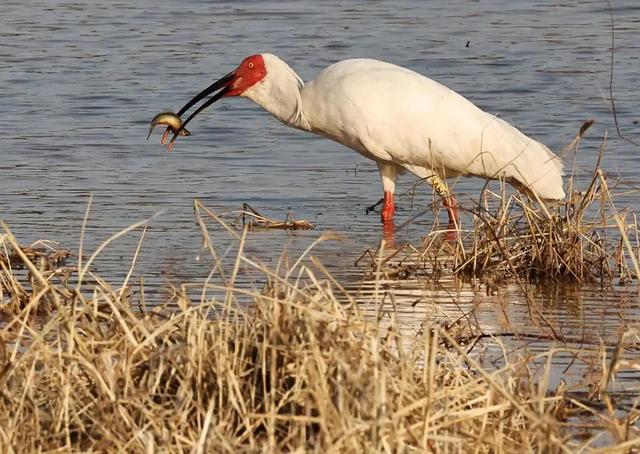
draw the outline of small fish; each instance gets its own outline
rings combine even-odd
[[[184,136],[189,136],[190,132],[186,129],[180,130],[181,125],[182,127],[182,119],[178,116],[172,112],[163,112],[157,115],[152,119],[147,140],[148,140],[154,128],[158,125],[167,125],[167,128],[162,137],[161,142],[163,144],[165,143],[168,137],[169,131],[174,133],[179,130],[180,131],[179,135]]]

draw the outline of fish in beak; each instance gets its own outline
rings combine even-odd
[[[235,77],[235,71],[233,71],[209,86],[194,97],[188,102],[178,111],[177,116],[179,117],[197,103],[208,96],[214,94],[210,98],[194,111],[181,125],[177,130],[173,130],[173,137],[168,145],[168,149],[171,150],[177,137],[182,134],[186,125],[201,112],[227,94]]]
[[[202,111],[223,97],[239,96],[243,96],[246,90],[264,80],[267,74],[264,58],[261,54],[256,54],[245,58],[237,68],[212,84],[208,87],[200,92],[182,107],[177,113],[178,119],[193,106],[207,97],[211,96],[202,104],[183,122],[176,128],[168,127],[163,138],[163,144],[168,133],[172,131],[174,135],[167,147],[171,150],[176,139],[180,135],[185,135],[185,126]]]

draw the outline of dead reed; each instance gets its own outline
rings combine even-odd
[[[443,272],[453,273],[460,277],[478,279],[494,286],[515,279],[527,284],[561,283],[597,284],[603,286],[626,284],[637,281],[640,274],[640,232],[636,216],[618,208],[616,204],[616,183],[607,178],[600,165],[606,142],[605,136],[600,155],[586,187],[578,187],[573,174],[569,176],[567,187],[569,195],[565,201],[551,204],[509,191],[503,183],[498,191],[490,190],[487,185],[474,207],[460,207],[466,213],[458,241],[452,244],[444,240],[443,230],[436,210],[432,228],[420,247],[409,245],[394,251],[394,256],[383,257],[383,269],[390,278],[424,276],[437,278]],[[371,254],[370,270],[376,268],[375,254]],[[586,124],[572,145],[577,147]],[[638,190],[625,190],[627,195]]]
[[[505,359],[507,367],[486,372],[460,342],[464,334],[435,324],[425,324],[419,334],[407,335],[396,322],[383,330],[378,321],[362,317],[357,304],[340,304],[336,295],[344,291],[320,264],[300,257],[292,266],[268,269],[244,254],[246,229],[241,236],[229,228],[239,253],[230,267],[224,267],[209,233],[209,211],[196,201],[196,214],[213,261],[211,278],[202,283],[177,287],[164,306],[145,307],[143,288],[135,293],[126,279],[122,287],[115,287],[92,274],[89,262],[70,273],[62,271],[55,250],[35,258],[19,245],[6,225],[0,233],[2,306],[0,349],[0,444],[10,451],[122,451],[261,452],[300,451],[357,452],[511,452],[524,449],[537,452],[572,452],[592,449],[607,434],[607,448],[623,452],[640,445],[639,434],[630,421],[619,419],[613,410],[592,408],[567,394],[565,389],[550,391],[545,382],[532,381],[525,363]],[[575,439],[565,421],[583,411],[591,415],[594,422],[586,439]],[[235,286],[236,277],[245,267],[261,272],[265,287],[253,290]],[[249,298],[252,305],[242,307],[238,300]],[[199,298],[191,296],[196,288]]]
[[[520,276],[533,283],[558,282],[596,283],[603,285],[629,282],[639,277],[634,267],[640,248],[637,222],[634,216],[627,223],[624,215],[618,211],[613,203],[613,196],[602,171],[598,166],[594,172],[590,185],[583,191],[574,191],[567,200],[553,206],[533,202],[522,195],[486,194],[473,212],[474,225],[468,248],[459,249],[455,271],[475,276],[486,274],[507,277]],[[629,237],[633,238],[636,247],[630,247]]]

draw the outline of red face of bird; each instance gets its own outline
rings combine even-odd
[[[241,96],[248,89],[262,81],[267,74],[265,64],[262,55],[259,54],[246,57],[237,68],[202,91],[181,108],[177,115],[180,116],[195,104],[210,94],[215,93],[212,97],[205,102],[186,119],[179,130],[174,132],[174,136],[169,146],[171,146],[181,131],[193,118],[216,101],[223,97],[236,96]]]
[[[267,73],[264,60],[261,54],[246,57],[234,72],[235,76],[234,80],[229,85],[229,89],[223,96],[241,96],[248,89],[263,80]]]

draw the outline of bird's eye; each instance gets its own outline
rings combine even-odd
[[[248,66],[249,69],[253,69],[254,68],[254,64],[253,62],[249,62],[247,66]]]

